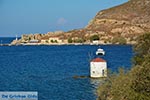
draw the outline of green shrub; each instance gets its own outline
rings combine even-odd
[[[72,43],[73,42],[72,38],[68,38],[68,43]]]
[[[58,41],[56,40],[53,42],[58,43]]]
[[[76,43],[81,43],[85,42],[85,40],[81,38],[79,38],[73,41]]]
[[[58,41],[56,40],[51,40],[51,43],[58,43]]]
[[[130,71],[125,73],[123,69],[121,69],[119,70],[119,74],[114,76],[110,76],[104,84],[100,85],[98,89],[97,90],[98,96],[98,100],[149,100],[150,96],[150,34],[148,33],[149,34],[145,34],[139,37],[137,41],[138,41],[134,48],[136,54],[134,58],[135,65]],[[139,63],[140,61],[140,65]]]
[[[121,45],[126,44],[127,41],[126,40],[124,37],[115,37],[112,39],[112,43],[115,44],[123,44]]]
[[[136,53],[136,55],[133,60],[134,60],[134,64],[137,65],[143,64],[141,63],[145,60],[143,59],[145,55],[150,55],[150,33],[147,33],[137,38],[137,43],[138,44],[134,45],[134,50]]]
[[[99,36],[98,35],[94,35],[90,37],[90,41],[99,40],[100,40]]]
[[[139,100],[149,100],[150,96],[150,55],[148,55],[144,57],[144,62],[140,66],[138,65],[131,71],[132,75],[134,78],[132,81],[132,86],[131,86],[133,90],[137,93]]]

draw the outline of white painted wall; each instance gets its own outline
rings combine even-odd
[[[103,77],[107,77],[107,63],[105,62],[91,62],[90,65],[90,77],[94,78]],[[103,75],[103,71],[104,69],[104,73]]]

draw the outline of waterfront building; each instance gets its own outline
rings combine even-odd
[[[107,63],[104,59],[100,58],[97,58],[93,59],[90,63],[90,77],[93,78],[107,77]]]
[[[37,40],[33,39],[35,40],[30,40],[29,43],[39,43],[39,40]]]

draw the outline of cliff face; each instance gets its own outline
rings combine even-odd
[[[142,34],[146,32],[150,32],[150,9],[149,11],[150,5],[150,0],[131,0],[126,3],[123,4],[106,10],[101,10],[103,11],[98,12],[94,19],[92,19],[85,29],[89,30],[94,31],[104,32],[106,34],[113,35],[111,36],[118,35],[118,34],[126,38],[130,38],[136,35]]]

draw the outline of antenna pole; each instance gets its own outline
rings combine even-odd
[[[89,59],[89,63],[92,59],[92,53],[90,52],[88,52]]]

